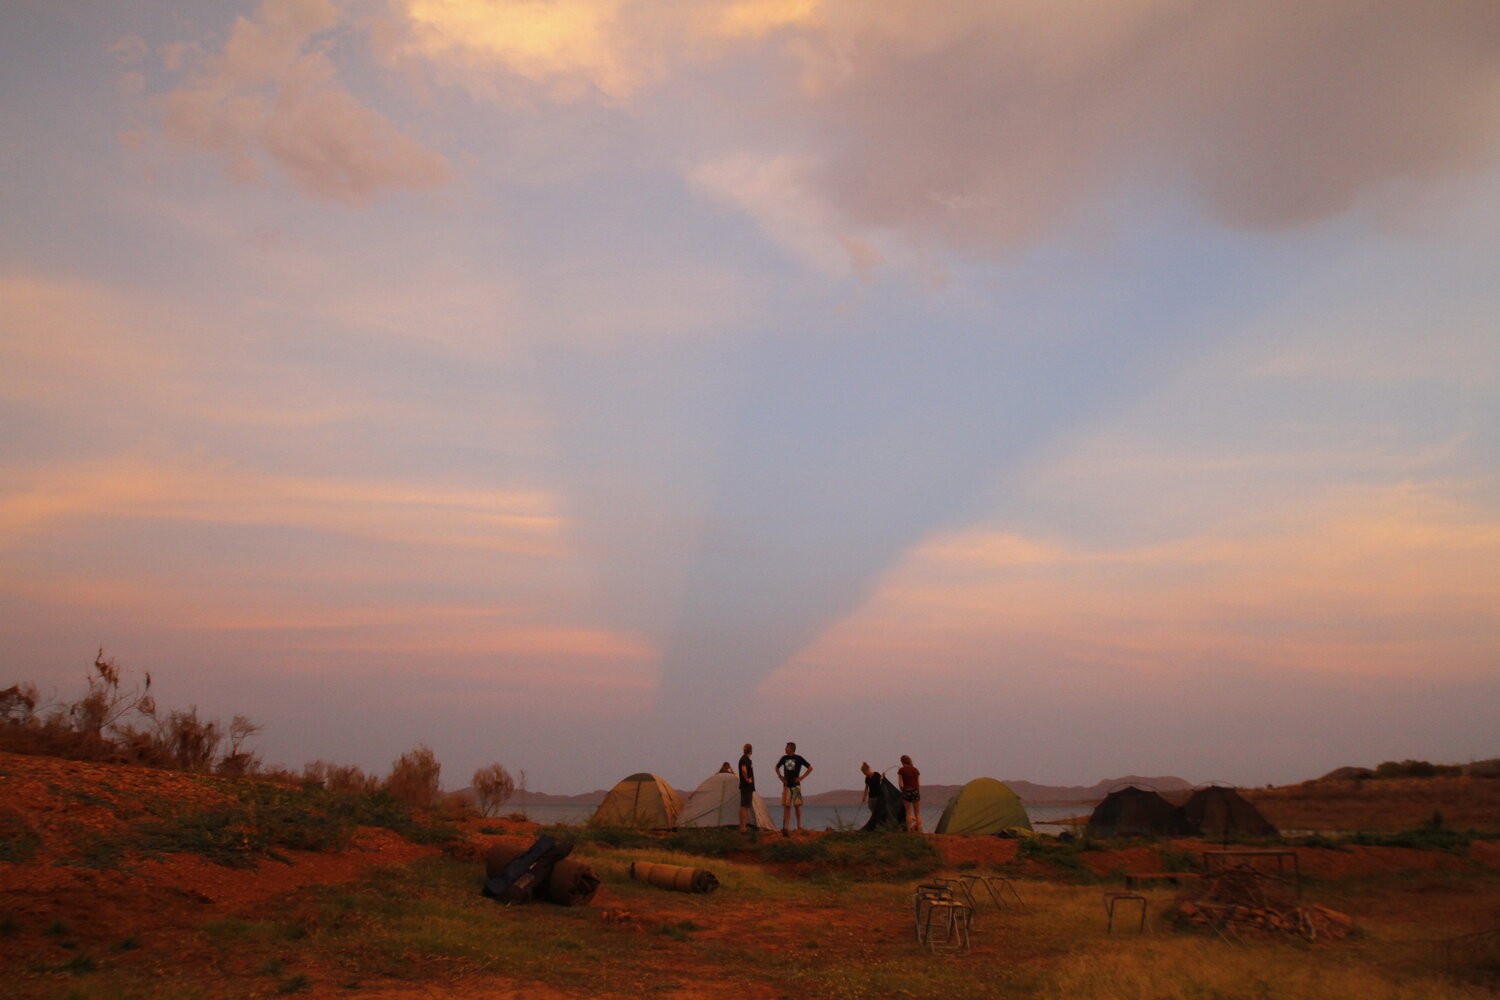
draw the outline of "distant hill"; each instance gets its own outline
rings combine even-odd
[[[1031,804],[1094,804],[1113,789],[1130,783],[1164,792],[1194,788],[1191,782],[1176,776],[1162,776],[1150,777],[1128,775],[1121,777],[1102,780],[1090,786],[1050,786],[1017,779],[1007,779],[1006,784],[1010,786],[1024,802]],[[860,801],[861,793],[860,789],[839,789],[806,796],[806,803],[820,805],[853,805]],[[923,800],[929,803],[944,803],[959,791],[963,785],[946,785],[923,785]]]
[[[517,792],[507,805],[596,805],[602,802],[609,792],[605,789],[598,789],[593,791],[569,795],[531,791]]]
[[[570,795],[552,794],[537,791],[516,792],[506,801],[503,811],[526,805],[599,805],[607,795],[607,790],[599,789],[594,791]],[[449,794],[472,802],[475,797],[472,787],[466,787]]]

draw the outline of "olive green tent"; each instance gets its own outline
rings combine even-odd
[[[935,830],[937,834],[994,835],[1009,830],[1032,830],[1031,823],[1020,798],[1004,783],[992,778],[978,778],[967,783],[947,804]]]
[[[642,829],[668,829],[676,826],[678,816],[683,806],[683,797],[664,780],[651,773],[641,772],[625,777],[613,787],[590,819],[589,825],[611,827],[626,827]]]

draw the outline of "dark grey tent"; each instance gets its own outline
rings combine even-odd
[[[1226,838],[1230,836],[1278,836],[1278,831],[1256,807],[1230,786],[1210,785],[1195,791],[1182,810],[1188,834],[1209,838]]]
[[[872,814],[861,830],[866,833],[878,830],[903,830],[906,826],[904,803],[898,790],[889,780],[882,775],[879,793],[872,804]]]
[[[1087,836],[1099,839],[1113,839],[1139,837],[1150,838],[1180,835],[1187,829],[1181,809],[1153,790],[1131,785],[1109,793],[1093,810],[1087,826]]]

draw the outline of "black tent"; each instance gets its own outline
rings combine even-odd
[[[1187,828],[1181,808],[1174,805],[1156,791],[1131,785],[1109,793],[1093,810],[1087,826],[1087,835],[1093,838],[1108,839],[1139,837],[1151,838],[1178,835],[1186,832]]]
[[[861,829],[864,833],[879,830],[905,830],[906,824],[904,804],[899,790],[882,774],[879,793],[873,797],[871,817]]]
[[[1278,835],[1278,831],[1255,806],[1238,793],[1233,787],[1210,785],[1195,791],[1182,810],[1188,833],[1209,838],[1227,837],[1237,835],[1256,837]]]

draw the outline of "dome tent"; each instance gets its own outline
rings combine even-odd
[[[1090,816],[1086,830],[1089,837],[1103,839],[1142,837],[1147,838],[1171,836],[1187,832],[1182,809],[1154,790],[1133,785],[1128,785],[1110,792],[1095,807]]]
[[[1002,782],[992,778],[980,778],[967,782],[947,804],[934,832],[939,834],[992,835],[1009,830],[1032,830],[1031,824],[1024,806],[1015,792]]]
[[[622,779],[609,791],[589,821],[589,826],[626,827],[641,829],[668,829],[676,826],[683,803],[682,796],[663,779],[649,772],[639,772]]]
[[[712,775],[700,784],[687,799],[677,818],[678,828],[699,827],[737,827],[739,822],[739,777],[733,773],[719,772]],[[774,830],[776,825],[762,797],[756,792],[752,796],[749,824],[763,830]]]
[[[1277,836],[1278,831],[1255,806],[1231,787],[1220,785],[1209,785],[1196,790],[1182,808],[1187,830],[1196,836],[1213,837],[1248,836],[1252,837]]]

